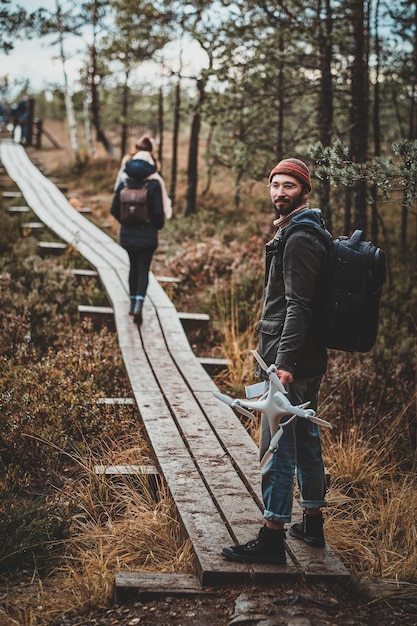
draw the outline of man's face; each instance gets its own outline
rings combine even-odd
[[[296,178],[285,174],[275,174],[269,186],[271,199],[274,206],[278,214],[282,216],[286,216],[308,199],[308,193]]]

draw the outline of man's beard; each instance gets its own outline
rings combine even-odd
[[[290,202],[286,197],[283,202],[276,201],[279,206],[275,205],[274,204],[275,210],[278,216],[284,216],[288,215],[299,206],[300,206],[303,200],[304,196],[304,191],[302,190],[297,197],[294,197]]]

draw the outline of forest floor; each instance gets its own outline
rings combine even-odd
[[[360,587],[355,589],[340,585],[310,584],[301,581],[296,584],[278,583],[275,587],[245,586],[237,588],[219,588],[207,590],[205,594],[186,598],[167,595],[161,599],[116,606],[79,617],[73,617],[54,622],[54,626],[83,626],[87,624],[102,626],[122,625],[127,626],[141,625],[152,626],[306,626],[409,626],[417,624],[417,597],[404,599],[379,585],[371,594]],[[393,595],[386,597],[386,591]]]
[[[407,586],[379,581],[359,581],[348,583],[310,582],[301,580],[297,582],[280,582],[273,586],[251,585],[203,589],[201,594],[184,597],[172,595],[129,604],[117,604],[82,615],[65,615],[50,626],[80,626],[89,625],[112,626],[117,625],[132,626],[136,625],[181,626],[230,626],[235,625],[284,626],[406,626],[417,625],[417,595],[414,585]],[[45,139],[45,147],[40,150],[29,149],[29,154],[40,161],[46,174],[54,172],[68,164],[70,157],[69,148],[54,149]],[[111,194],[101,194],[88,199],[94,213],[95,207],[109,207]],[[47,124],[49,132],[63,144],[62,124]],[[85,196],[85,190],[77,187],[76,176],[69,190],[72,197]],[[7,618],[0,613],[0,626],[10,626],[18,623]],[[22,582],[20,590],[24,594],[26,585]],[[98,210],[97,217],[102,216],[102,211]]]

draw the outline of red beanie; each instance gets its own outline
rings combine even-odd
[[[311,192],[312,188],[310,172],[306,164],[300,160],[295,158],[289,158],[281,161],[273,168],[269,175],[269,184],[275,174],[286,174],[297,178],[301,183],[307,187],[309,192]]]

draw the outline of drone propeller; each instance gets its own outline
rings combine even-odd
[[[266,372],[268,371],[268,366],[256,350],[251,350],[251,352],[255,358],[258,362],[262,369]]]
[[[262,473],[270,461],[274,453],[278,448],[279,442],[284,432],[284,427],[290,424],[297,416],[293,415],[283,423],[280,424],[277,430],[271,439],[268,450],[265,453],[260,462],[260,466]]]
[[[215,391],[214,393],[213,391],[213,396],[222,401],[230,406],[231,406],[234,401],[234,400],[225,394]]]
[[[220,400],[227,404],[238,412],[247,417],[251,419],[255,419],[255,415],[240,404],[242,403],[237,399],[233,399],[226,395],[219,392],[213,392],[213,395]]]
[[[275,372],[275,364],[269,367],[262,358],[255,350],[250,350],[255,358],[262,369],[274,380],[274,384],[278,387],[278,390],[282,393],[286,394],[287,393],[279,378]]]
[[[232,404],[232,408],[234,408],[240,413],[243,415],[252,419],[256,419],[254,414],[243,406],[239,400],[235,400]]]
[[[318,425],[330,428],[331,429],[332,429],[332,425],[327,421],[317,417],[314,415],[310,415],[305,417]]]

